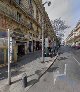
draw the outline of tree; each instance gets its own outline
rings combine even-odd
[[[60,37],[60,41],[64,36],[64,30],[70,27],[67,25],[66,26],[65,20],[64,22],[61,18],[57,18],[59,19],[55,19],[54,21],[51,21],[55,34],[56,32],[56,37],[57,35],[59,39]]]

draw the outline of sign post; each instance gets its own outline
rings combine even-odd
[[[10,86],[11,82],[11,71],[10,64],[12,61],[12,37],[10,37],[10,30],[8,28],[8,83]]]

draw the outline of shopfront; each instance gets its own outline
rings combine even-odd
[[[39,50],[40,48],[40,42],[38,41],[36,41],[36,50]]]
[[[17,48],[17,55],[19,56],[21,56],[25,55],[25,43],[27,42],[16,41],[17,46],[18,50]]]
[[[0,31],[0,65],[6,64],[4,65],[6,65],[8,61],[8,41],[7,32],[5,31]],[[13,45],[12,49],[13,47],[12,54],[12,62],[11,63],[18,61],[17,60],[17,53],[16,46],[14,40],[13,41]]]

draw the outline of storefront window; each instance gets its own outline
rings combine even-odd
[[[4,49],[0,49],[0,64],[4,64]]]
[[[7,36],[7,32],[4,32],[0,31],[0,38],[8,37]]]
[[[21,0],[16,0],[16,1],[19,5],[21,2]]]

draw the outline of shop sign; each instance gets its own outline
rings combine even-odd
[[[10,49],[9,47],[10,51],[10,64],[12,60],[12,37],[10,37]]]

